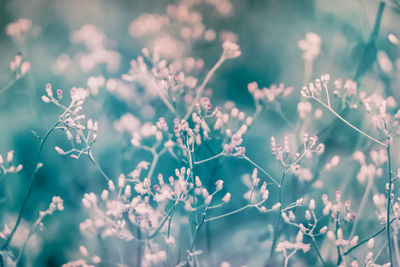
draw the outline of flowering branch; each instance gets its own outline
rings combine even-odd
[[[30,179],[29,187],[24,199],[18,215],[16,223],[7,239],[1,248],[1,250],[5,250],[7,248],[19,226],[25,209],[33,190],[34,181],[35,181],[36,174],[39,168],[39,162],[41,155],[41,153],[45,143],[49,136],[57,126],[60,122],[61,121],[57,121],[48,131],[45,135],[41,140],[34,166],[34,170],[32,172]]]

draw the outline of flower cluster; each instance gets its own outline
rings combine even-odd
[[[18,79],[25,75],[29,70],[30,68],[30,63],[27,61],[22,62],[22,56],[21,54],[17,54],[14,59],[15,60],[10,61],[9,65],[12,72],[13,71],[15,73],[16,79]]]
[[[16,165],[13,165],[14,151],[13,149],[6,154],[4,161],[4,157],[0,154],[0,177],[3,176],[4,176],[8,173],[16,173],[21,171],[23,167],[24,166],[20,164]]]
[[[46,95],[42,95],[42,101],[46,103],[53,103],[64,111],[59,117],[57,124],[54,128],[63,130],[71,144],[72,148],[67,151],[55,145],[55,150],[62,155],[70,155],[70,157],[77,159],[83,154],[89,154],[91,148],[93,144],[97,139],[98,122],[91,119],[86,120],[85,115],[81,114],[83,104],[90,95],[89,89],[79,88],[73,87],[70,91],[71,103],[67,106],[65,106],[59,102],[63,99],[63,92],[60,88],[56,90],[56,96],[54,95],[52,85],[48,83],[45,88],[46,92]]]

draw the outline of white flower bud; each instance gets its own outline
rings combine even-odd
[[[350,244],[352,246],[353,246],[357,244],[359,239],[359,237],[357,236],[355,236],[351,239]]]
[[[328,239],[333,240],[337,239],[336,238],[335,235],[332,231],[328,231],[327,234]]]
[[[289,211],[289,216],[290,220],[294,221],[296,218],[296,217],[292,210]]]
[[[54,148],[57,152],[58,154],[63,155],[65,154],[64,150],[57,146],[54,147]]]
[[[16,172],[20,172],[23,168],[23,165],[21,164],[19,164],[16,168]]]
[[[305,216],[306,220],[311,220],[311,216],[312,218],[310,211],[308,210],[306,210]]]
[[[300,231],[299,231],[296,237],[296,243],[301,243],[303,240],[303,233]]]
[[[115,187],[113,182],[110,180],[108,183],[109,190],[111,191],[115,191]]]
[[[229,192],[227,193],[226,193],[224,197],[223,196],[222,200],[224,203],[228,203],[230,201],[231,195]]]
[[[372,238],[368,241],[367,246],[370,250],[371,249],[374,247],[374,238]]]
[[[97,255],[94,255],[92,258],[92,262],[95,264],[99,264],[101,262],[101,258]]]
[[[311,199],[309,203],[309,209],[311,210],[315,210],[315,200],[313,199]]]
[[[262,198],[264,201],[268,199],[269,195],[269,191],[267,190],[266,189],[262,196]]]
[[[103,190],[101,195],[101,199],[104,201],[106,201],[107,200],[109,195],[109,191],[107,190]]]
[[[281,207],[281,203],[279,202],[277,203],[270,209],[274,211],[279,209]]]
[[[50,100],[47,96],[43,95],[42,96],[41,98],[43,102],[48,103],[50,102]]]
[[[87,257],[88,256],[88,252],[86,248],[87,247],[81,246],[79,247],[80,253],[83,255],[81,256]]]
[[[211,203],[212,199],[212,195],[208,195],[205,200],[205,202],[204,200],[205,205],[209,205]]]
[[[321,234],[325,234],[327,231],[328,227],[326,226],[325,226],[321,228],[319,232]]]
[[[123,188],[125,185],[125,181],[126,179],[124,174],[120,174],[118,180],[118,186],[119,188]]]
[[[13,160],[14,152],[12,149],[11,152],[10,150],[7,154],[7,157],[6,158],[7,162],[11,162]]]
[[[218,191],[222,190],[223,186],[223,181],[221,180],[217,180],[216,185],[216,191]]]
[[[129,185],[127,185],[125,189],[124,194],[126,197],[130,197],[131,195],[131,186]]]

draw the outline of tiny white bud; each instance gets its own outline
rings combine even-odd
[[[313,199],[311,199],[309,203],[309,209],[311,210],[315,210],[315,200]]]
[[[208,195],[205,200],[206,201],[204,201],[206,205],[209,205],[211,203],[212,199],[212,195]]]
[[[106,201],[107,200],[109,195],[109,191],[107,190],[103,190],[101,195],[101,199],[104,201]]]
[[[262,198],[264,201],[268,199],[269,195],[269,191],[267,190],[265,190],[262,196]]]
[[[226,193],[224,197],[223,196],[222,200],[224,203],[228,203],[230,201],[231,195],[229,192],[227,193]]]
[[[218,191],[222,190],[223,186],[223,180],[217,180],[216,185],[216,191]]]
[[[370,250],[371,249],[374,247],[374,238],[372,238],[368,241],[367,246]]]
[[[20,172],[22,170],[23,166],[24,165],[20,164],[16,167],[16,172]]]
[[[54,148],[57,152],[58,154],[63,155],[65,154],[64,150],[57,146],[54,147]]]
[[[328,239],[333,240],[337,239],[336,238],[333,232],[332,231],[328,231],[327,234]]]
[[[120,188],[124,187],[125,183],[125,176],[124,174],[120,174],[118,180],[118,187]]]
[[[310,211],[308,210],[306,210],[305,216],[306,220],[311,220],[311,216],[312,218]]]
[[[110,180],[108,183],[109,190],[111,191],[115,191],[115,187],[113,182]]]
[[[43,95],[42,96],[41,98],[43,102],[48,103],[50,102],[50,100],[47,96]]]
[[[99,264],[101,262],[101,258],[97,255],[94,255],[92,258],[92,262],[96,264]]]
[[[279,209],[281,207],[281,203],[279,202],[277,203],[270,209],[274,211]]]
[[[11,162],[13,160],[14,152],[13,150],[9,151],[7,154],[7,159],[6,157],[7,162]]]
[[[321,234],[325,234],[328,228],[329,227],[325,226],[321,228],[319,232]]]
[[[83,255],[81,256],[87,257],[88,256],[88,252],[86,248],[87,247],[81,246],[79,247],[80,253]]]

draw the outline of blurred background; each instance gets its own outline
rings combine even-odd
[[[72,86],[87,87],[88,77],[102,75],[106,80],[120,77],[129,70],[129,62],[141,54],[141,49],[149,44],[149,39],[130,33],[131,23],[146,13],[165,14],[166,6],[177,1],[135,0],[73,0],[69,1],[53,0],[0,0],[0,88],[14,77],[8,65],[18,52],[32,65],[29,72],[0,94],[0,154],[15,149],[15,161],[25,166],[20,173],[9,175],[0,180],[0,225],[13,225],[24,196],[39,145],[39,140],[32,131],[42,137],[58,118],[60,111],[57,107],[43,103],[40,98],[47,82],[67,92]],[[397,100],[400,96],[399,69],[399,47],[388,39],[389,34],[400,36],[400,5],[394,1],[386,2],[378,34],[375,39],[371,58],[365,57],[364,50],[369,47],[380,2],[373,0],[322,0],[314,1],[232,0],[232,10],[222,14],[210,5],[198,4],[194,8],[202,14],[202,21],[207,28],[216,30],[215,40],[193,42],[182,56],[191,56],[204,59],[205,71],[216,62],[221,53],[221,41],[224,34],[236,39],[242,50],[242,56],[223,64],[210,84],[213,89],[212,103],[219,106],[230,100],[250,114],[255,110],[253,100],[247,89],[249,83],[255,81],[262,87],[283,82],[287,86],[295,86],[294,94],[280,102],[282,111],[294,126],[298,119],[297,104],[301,88],[305,83],[304,63],[298,43],[309,32],[317,33],[322,38],[321,53],[315,58],[311,79],[328,72],[332,78],[354,78],[360,65],[366,66],[359,78],[359,83],[366,92],[380,91],[393,94]],[[45,210],[54,194],[64,198],[65,210],[44,220],[44,229],[32,239],[22,266],[57,266],[79,257],[78,248],[82,243],[91,248],[102,245],[88,245],[78,226],[87,216],[81,204],[82,195],[87,192],[100,192],[107,184],[86,157],[76,160],[58,155],[52,147],[69,145],[64,134],[56,131],[49,139],[41,158],[44,165],[39,171],[21,228],[27,228],[36,218],[39,210]],[[259,214],[256,210],[249,210],[208,225],[198,243],[206,253],[210,266],[218,266],[221,261],[228,260],[235,266],[264,266],[268,257],[271,235],[270,230],[276,218],[272,215]],[[127,173],[149,155],[131,147],[128,136],[117,131],[112,124],[128,111],[139,118],[150,120],[163,116],[164,106],[152,102],[153,109],[147,109],[145,115],[141,106],[137,106],[103,90],[85,105],[84,114],[99,121],[99,137],[92,151],[106,174],[116,179],[121,172]],[[354,178],[358,167],[348,160],[352,152],[367,142],[340,123],[337,137],[330,142],[323,160],[337,154],[343,156],[341,163],[347,171],[334,171],[320,179],[325,183],[323,191],[332,194],[340,188],[358,202],[362,192]],[[260,115],[255,125],[244,138],[248,155],[278,176],[280,167],[273,161],[268,141],[271,134],[280,139],[290,130],[274,110],[267,108]],[[209,177],[210,186],[220,177],[225,180],[225,190],[241,196],[248,191],[240,176],[253,171],[247,162],[233,158],[208,163],[198,171],[205,177]],[[98,34],[106,48],[114,53],[111,61],[88,67],[75,62],[90,51],[90,47],[74,39],[73,34],[87,24],[92,24],[103,33]],[[25,39],[11,38],[6,33],[6,26],[22,17],[32,20],[32,29]],[[289,177],[285,193],[288,197],[287,204],[301,196],[307,185],[298,183],[295,177]],[[326,115],[327,120],[317,121],[310,119],[306,124],[310,133],[315,134],[333,121],[333,116]],[[173,159],[165,158],[155,171],[173,175],[175,167]],[[391,69],[383,68],[377,60],[378,50],[390,63]],[[314,266],[317,260],[304,257],[296,266]],[[231,209],[242,206],[245,202],[242,197],[232,198]],[[348,117],[357,124],[363,121],[362,114],[356,111]],[[360,227],[361,234],[374,224],[363,223]],[[307,189],[310,194],[320,198],[321,191]],[[103,248],[101,255],[113,252]],[[288,227],[287,231],[296,233],[296,229]],[[200,79],[206,74],[203,70],[199,75]],[[271,192],[271,199],[276,198],[275,192]],[[128,246],[124,253],[129,256]],[[328,250],[322,252],[328,257]]]

